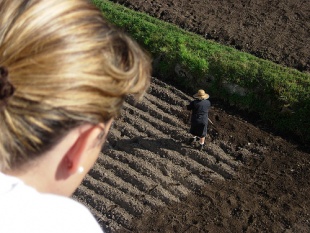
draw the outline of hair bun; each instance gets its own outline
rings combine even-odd
[[[8,70],[4,67],[0,67],[0,100],[4,100],[10,97],[14,94],[15,89],[13,85],[8,81]]]

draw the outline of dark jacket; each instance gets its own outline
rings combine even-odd
[[[208,112],[211,106],[211,102],[207,99],[203,100],[199,100],[197,99],[193,101],[188,105],[187,104],[187,109],[192,111],[191,122],[191,126],[190,133],[194,135],[199,137],[203,137],[206,136],[207,132],[208,118]]]
[[[191,122],[203,123],[207,124],[208,122],[208,112],[211,105],[210,101],[207,99],[203,100],[199,100],[197,99],[193,101],[187,106],[187,109],[192,111],[192,113]]]

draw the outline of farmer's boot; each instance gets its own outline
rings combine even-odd
[[[192,137],[194,138],[190,138],[188,142],[188,144],[192,146],[195,141],[196,141],[196,137]]]
[[[200,144],[199,142],[198,150],[201,151],[203,150],[204,144]]]

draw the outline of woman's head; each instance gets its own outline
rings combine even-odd
[[[105,122],[118,115],[125,97],[129,94],[141,95],[149,85],[150,65],[149,59],[134,41],[105,21],[98,10],[86,0],[1,0],[0,5],[0,66],[6,73],[0,77],[7,80],[6,85],[11,85],[14,90],[12,94],[0,98],[0,170],[13,169],[28,162],[52,148],[69,130],[86,122],[93,124]],[[3,84],[0,88],[5,88]]]

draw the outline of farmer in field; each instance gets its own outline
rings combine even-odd
[[[191,117],[191,123],[190,132],[193,136],[194,137],[189,139],[189,144],[192,145],[195,141],[199,141],[199,145],[198,149],[201,150],[203,149],[205,142],[205,138],[207,134],[208,118],[208,112],[211,106],[211,104],[209,100],[208,101],[209,96],[204,90],[200,90],[195,94],[193,96],[195,99],[188,105],[187,106],[187,110],[189,110],[192,112]]]
[[[102,13],[87,0],[1,0],[0,5],[0,220],[0,233],[20,232],[39,233],[46,232],[69,233],[102,232],[101,228],[88,209],[79,203],[69,198],[96,161],[114,118],[118,115],[127,95],[132,94],[141,97],[149,85],[150,75],[150,59],[133,40],[112,26],[102,17]]]

